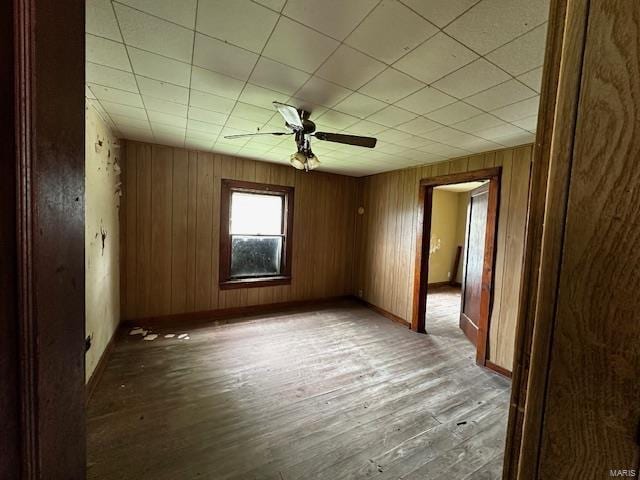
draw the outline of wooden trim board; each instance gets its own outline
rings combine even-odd
[[[411,328],[411,323],[392,313],[386,310],[372,304],[358,297],[352,297],[359,302],[363,304],[368,308],[381,315],[394,322],[402,325],[408,327],[406,328]]]
[[[85,394],[86,398],[85,403],[88,404],[95,390],[95,388],[99,382],[103,374],[114,347],[116,339],[119,329],[116,329],[104,350],[94,370],[85,386]]]

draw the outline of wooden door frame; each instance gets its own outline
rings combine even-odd
[[[536,140],[534,147],[528,205],[525,240],[512,377],[512,389],[503,470],[503,480],[533,480],[538,478],[538,466],[541,454],[545,399],[551,362],[551,349],[562,256],[573,152],[590,3],[586,1],[551,0],[548,25]]]
[[[0,478],[33,480],[44,478],[84,479],[86,465],[84,338],[85,325],[84,270],[84,163],[85,152],[84,47],[85,2],[80,0],[10,0],[0,3],[0,31],[3,74],[0,78],[0,113],[4,121],[0,133],[0,196],[2,200],[0,211],[0,320],[0,426]]]
[[[418,216],[415,266],[414,277],[413,311],[411,323],[411,330],[420,333],[427,333],[426,325],[429,263],[429,250],[430,246],[433,191],[434,187],[459,183],[489,180],[489,194],[482,280],[481,309],[476,346],[476,364],[486,367],[488,350],[487,346],[493,298],[494,269],[496,254],[497,231],[499,212],[499,199],[502,167],[484,169],[426,178],[421,180],[419,185]]]

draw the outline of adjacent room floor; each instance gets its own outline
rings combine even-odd
[[[163,329],[153,341],[143,340],[140,335],[123,335],[117,343],[88,408],[88,479],[274,479],[278,480],[303,479],[487,479],[500,477],[510,386],[508,380],[474,365],[474,349],[457,327],[456,292],[446,291],[430,295],[429,335],[419,335],[355,303],[346,302],[326,308],[264,316],[238,322],[180,330]]]

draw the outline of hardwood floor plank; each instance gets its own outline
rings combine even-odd
[[[324,308],[273,314],[220,325],[191,326],[183,331],[162,329],[152,342],[122,331],[88,409],[88,479],[279,479],[306,479],[415,478],[427,471],[439,476],[453,469],[463,478],[475,472],[489,479],[500,467],[510,385],[507,380],[474,365],[474,349],[458,328],[459,295],[447,289],[430,295],[429,335],[419,335],[357,304],[348,301]],[[188,340],[176,336],[187,333]]]

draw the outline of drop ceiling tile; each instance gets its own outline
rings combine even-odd
[[[222,129],[222,125],[217,125],[189,118],[187,124],[187,131],[198,132],[216,137],[220,133]]]
[[[275,11],[280,12],[285,4],[287,0],[255,0],[259,3]]]
[[[190,95],[189,102],[190,106],[194,107],[226,114],[230,114],[234,107],[236,102],[235,100],[199,91],[192,90]]]
[[[408,149],[404,146],[398,145],[386,142],[378,141],[376,145],[375,149],[388,154],[399,154],[406,151]]]
[[[176,116],[161,112],[151,111],[147,111],[149,120],[152,125],[159,124],[182,128],[186,128],[187,121],[186,117],[182,117]]]
[[[426,114],[426,117],[430,119],[438,122],[444,125],[450,125],[475,116],[483,112],[475,107],[474,107],[459,101],[458,102],[448,105],[442,108]]]
[[[456,102],[456,98],[450,96],[431,87],[427,86],[421,90],[395,103],[397,106],[421,115],[431,112],[445,106]]]
[[[333,108],[338,111],[362,118],[364,118],[386,107],[386,104],[380,101],[362,94],[355,92]]]
[[[207,138],[201,138],[190,136],[188,130],[185,139],[185,148],[190,149],[204,151],[208,151],[211,149],[213,141]]]
[[[85,9],[86,14],[85,21],[85,26],[86,32],[120,42],[123,42],[113,8],[110,0],[86,0]]]
[[[506,147],[513,147],[522,145],[532,143],[534,142],[536,137],[534,133],[526,132],[525,133],[513,135],[509,135],[504,137],[496,138],[494,141]]]
[[[219,125],[224,125],[229,115],[218,112],[215,112],[198,108],[193,107],[189,107],[188,114],[189,119],[197,120],[203,122]]]
[[[160,98],[155,98],[157,97],[143,95],[142,97],[145,106],[148,111],[155,111],[182,117],[187,117],[187,106],[183,104],[177,103]]]
[[[478,138],[472,143],[470,143],[464,146],[464,149],[473,154],[495,150],[502,149],[503,147],[500,143],[494,142]]]
[[[87,62],[85,65],[85,80],[87,83],[91,83],[119,89],[137,93],[138,89],[134,75],[132,73],[93,63]]]
[[[388,129],[378,134],[378,139],[388,143],[392,143],[398,145],[402,145],[403,140],[409,139],[412,135],[406,132],[403,132],[396,129]]]
[[[287,16],[339,40],[343,40],[362,20],[378,2],[378,0],[350,0],[346,2],[342,0],[323,0],[322,2],[305,0],[289,0],[283,12]]]
[[[270,109],[275,112],[272,102],[277,101],[282,103],[286,103],[289,97],[288,95],[268,89],[247,83],[239,98],[240,101],[257,106]]]
[[[199,67],[193,66],[191,78],[191,89],[200,91],[236,100],[244,88],[245,82],[236,79],[231,77],[208,70]]]
[[[365,94],[388,103],[393,103],[411,94],[424,87],[424,84],[393,68],[388,68],[362,87],[359,91]]]
[[[390,127],[394,127],[398,125],[409,121],[416,118],[416,114],[391,105],[376,113],[367,118],[368,120]]]
[[[155,97],[167,101],[178,103],[183,105],[187,105],[189,96],[189,91],[187,88],[145,77],[137,76],[137,81],[140,91],[143,96]]]
[[[384,64],[345,45],[341,45],[315,73],[320,77],[332,81],[342,86],[356,90],[372,79],[385,68]]]
[[[410,121],[397,126],[396,128],[403,131],[416,135],[422,135],[426,133],[434,130],[441,127],[442,125],[431,120],[423,117],[419,117]]]
[[[383,0],[346,39],[345,43],[386,63],[391,64],[426,40],[438,31],[436,27],[413,12],[407,7],[395,0]]]
[[[194,65],[232,77],[241,80],[247,80],[258,59],[258,55],[238,47],[204,35],[196,33],[195,39],[193,63]]]
[[[260,5],[249,0],[199,0],[196,30],[231,44],[259,53],[264,46],[278,19],[278,14]]]
[[[396,62],[394,67],[428,84],[429,84],[471,62],[478,58],[476,54],[460,43],[446,35],[440,32]]]
[[[460,122],[453,124],[452,127],[467,133],[472,133],[493,127],[503,125],[507,123],[492,115],[484,113]]]
[[[89,34],[87,34],[85,46],[86,52],[86,61],[95,63],[126,71],[131,71],[131,67],[124,44]]]
[[[529,116],[522,119],[517,120],[513,122],[513,124],[523,129],[527,130],[531,132],[535,132],[537,127],[537,120],[538,116],[536,115]]]
[[[516,80],[512,79],[469,97],[465,99],[465,101],[483,110],[488,111],[492,110],[536,96],[535,92]]]
[[[529,116],[536,115],[538,111],[540,98],[539,95],[531,98],[492,111],[492,114],[508,122],[512,122]]]
[[[540,67],[529,72],[522,74],[516,78],[540,94],[541,89],[542,67]]]
[[[465,156],[469,153],[466,150],[462,149],[439,143],[433,143],[421,148],[420,146],[419,150],[436,155],[443,156],[449,158],[453,158]]]
[[[506,124],[495,127],[490,128],[476,132],[476,135],[489,140],[495,140],[502,137],[509,136],[514,136],[525,133],[522,129],[513,125],[504,123]]]
[[[446,76],[433,84],[433,86],[449,94],[458,98],[463,98],[486,89],[503,82],[509,79],[509,75],[503,71],[481,58]]]
[[[425,18],[436,25],[441,28],[445,26],[480,0],[400,0],[406,5]]]
[[[191,68],[189,64],[181,62],[131,47],[127,48],[130,57],[134,73],[140,75],[162,81],[168,82],[177,85],[188,87],[189,85],[190,72]]]
[[[423,147],[432,143],[434,141],[416,135],[412,135],[400,141],[400,145],[411,148],[416,148]]]
[[[261,57],[256,65],[254,70],[250,78],[250,82],[259,86],[291,95],[295,93],[309,78],[308,74],[277,62]]]
[[[107,101],[135,107],[143,108],[142,100],[139,93],[135,93],[127,91],[88,83],[89,86],[96,98],[102,101]]]
[[[352,93],[352,91],[336,84],[325,80],[316,76],[313,76],[302,86],[296,94],[296,96],[302,99],[307,100],[316,104],[328,107],[332,107]]]
[[[450,145],[455,146],[462,142],[470,140],[474,138],[471,134],[465,133],[450,127],[445,126],[427,133],[425,136],[430,139],[434,141]]]
[[[151,143],[155,141],[152,131],[151,131],[150,127],[145,129],[137,129],[127,128],[124,132],[122,130],[123,138],[136,141]]]
[[[546,21],[549,9],[549,0],[511,0],[507,2],[503,0],[483,0],[476,5],[445,28],[445,31],[480,54],[483,55],[508,42]]]
[[[88,85],[85,84],[85,96],[88,100],[89,99],[95,100],[96,98],[92,91],[89,89]],[[99,103],[98,104],[99,106]]]
[[[140,129],[149,128],[149,122],[146,115],[142,118],[136,118],[115,114],[110,115],[110,117],[113,122],[120,128],[136,128]]]
[[[270,58],[308,73],[313,73],[329,56],[338,46],[339,42],[285,17],[281,17],[262,54]]]
[[[358,118],[339,112],[332,110],[328,110],[327,112],[315,118],[315,121],[318,125],[335,130],[343,130],[358,122]]]
[[[196,0],[181,0],[179,3],[174,0],[117,0],[121,3],[126,4],[134,8],[181,25],[190,29],[194,29],[196,12]]]
[[[269,121],[273,117],[274,113],[273,109],[268,109],[253,105],[240,102],[238,102],[232,112],[232,116],[254,121],[258,122],[262,125]]]
[[[348,133],[356,135],[373,136],[381,132],[386,129],[386,127],[366,120],[362,120],[351,126],[347,130]],[[375,147],[378,148],[378,146]]]
[[[187,62],[191,62],[194,31],[160,19],[115,2],[114,6],[125,44],[175,59]]]
[[[231,144],[224,142],[216,142],[212,148],[213,151],[218,153],[230,155],[235,155],[241,147],[241,145],[235,144]]]
[[[538,27],[495,50],[487,55],[487,59],[496,64],[508,72],[513,75],[518,75],[543,65],[546,40],[547,22]]]
[[[255,133],[259,131],[263,126],[263,122],[252,120],[247,119],[234,116],[230,116],[226,122],[225,127],[243,131],[251,133]]]
[[[101,104],[110,116],[117,115],[134,118],[136,119],[147,120],[147,115],[146,111],[142,108],[130,106],[103,100],[100,102]]]

